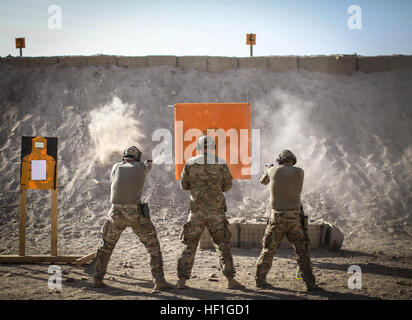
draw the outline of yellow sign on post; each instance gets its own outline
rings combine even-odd
[[[256,45],[256,34],[247,34],[246,37],[246,44],[249,45]]]
[[[17,38],[15,39],[16,45],[16,49],[19,49],[20,53],[20,56],[22,56],[22,49],[25,48],[25,38]]]
[[[250,56],[253,57],[253,45],[256,45],[256,34],[247,34],[246,37],[246,44],[249,45],[250,45]]]
[[[16,45],[16,49],[25,48],[25,38],[16,38],[15,41]]]

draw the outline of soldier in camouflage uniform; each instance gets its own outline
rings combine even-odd
[[[104,285],[103,280],[113,250],[121,234],[127,227],[131,227],[140,240],[146,248],[149,254],[149,260],[151,271],[155,284],[154,290],[160,290],[172,288],[170,284],[165,281],[163,267],[163,263],[161,251],[155,228],[149,217],[145,217],[142,212],[140,198],[146,176],[152,168],[151,162],[147,160],[144,164],[140,162],[141,154],[139,150],[134,146],[125,150],[123,156],[123,160],[113,166],[111,173],[111,201],[112,205],[102,229],[102,243],[97,251],[95,260],[94,283],[94,287],[100,287]]]
[[[284,150],[280,154],[277,160],[279,167],[272,166],[266,169],[260,180],[261,184],[270,185],[271,215],[268,220],[264,236],[262,242],[262,251],[258,260],[255,278],[257,287],[264,287],[267,285],[266,278],[267,274],[271,268],[275,251],[283,237],[286,235],[296,254],[299,267],[302,273],[302,277],[306,284],[308,291],[316,290],[320,288],[316,285],[309,254],[309,244],[305,236],[301,218],[301,209],[300,196],[303,185],[304,173],[302,169],[294,166],[296,163],[296,156],[289,150]]]
[[[229,243],[231,234],[228,228],[228,222],[225,215],[226,207],[225,199],[223,192],[228,191],[232,186],[232,177],[229,169],[224,161],[209,150],[215,149],[214,140],[208,136],[203,136],[198,139],[196,148],[203,151],[203,154],[190,158],[186,163],[181,175],[181,185],[182,189],[191,191],[190,202],[190,209],[188,221],[183,227],[181,239],[185,246],[181,256],[178,261],[177,272],[178,278],[177,287],[181,289],[185,288],[186,280],[190,278],[196,251],[200,237],[205,227],[209,228],[208,229],[219,257],[219,263],[223,274],[228,280],[228,288],[231,289],[241,287],[240,283],[234,279],[235,275],[235,271]]]

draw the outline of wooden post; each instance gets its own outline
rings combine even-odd
[[[27,255],[23,256],[13,255],[0,255],[0,263],[56,263],[76,263],[76,261],[83,258],[83,257],[79,255],[75,256],[76,255],[61,256],[39,255]]]
[[[21,189],[20,196],[20,217],[19,238],[19,253],[20,257],[25,255],[25,251],[26,231],[26,194],[27,190],[25,189]]]
[[[58,251],[57,247],[58,243],[58,190],[56,189],[52,189],[51,200],[51,255],[53,256],[57,256]]]
[[[80,258],[76,260],[77,267],[78,266],[80,266],[89,261],[94,259],[96,257],[96,253],[95,252],[93,253],[88,255]]]

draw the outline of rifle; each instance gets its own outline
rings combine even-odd
[[[304,212],[302,204],[301,205],[300,207],[301,211],[301,222],[303,229],[304,236],[306,244],[307,250],[309,250],[310,246],[310,239],[308,233],[308,216],[305,215]]]

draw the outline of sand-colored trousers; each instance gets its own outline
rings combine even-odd
[[[197,246],[202,233],[205,227],[207,227],[219,258],[220,267],[224,276],[229,277],[235,277],[235,271],[229,243],[231,234],[228,228],[229,224],[223,210],[205,210],[197,212],[190,212],[188,222],[183,226],[183,230],[181,234],[181,239],[184,245],[185,245],[181,256],[178,261],[177,272],[177,277],[189,279],[191,275],[192,268],[194,263]]]
[[[151,221],[143,216],[138,209],[130,208],[120,208],[112,207],[109,212],[106,220],[102,228],[102,242],[97,251],[96,258],[96,263],[95,276],[102,279],[106,273],[107,266],[116,244],[126,227],[131,227],[140,240],[144,245],[149,255],[149,262],[153,278],[156,282],[164,279],[163,262],[161,251],[155,228]]]
[[[262,251],[258,260],[255,278],[257,280],[265,279],[272,266],[273,257],[278,246],[283,237],[286,235],[288,240],[291,244],[297,258],[297,262],[301,271],[303,280],[308,284],[314,284],[315,280],[309,255],[309,247],[306,242],[304,235],[303,227],[300,218],[299,213],[291,214],[286,212],[282,213],[272,211],[271,215],[268,221],[264,236],[262,242]]]

